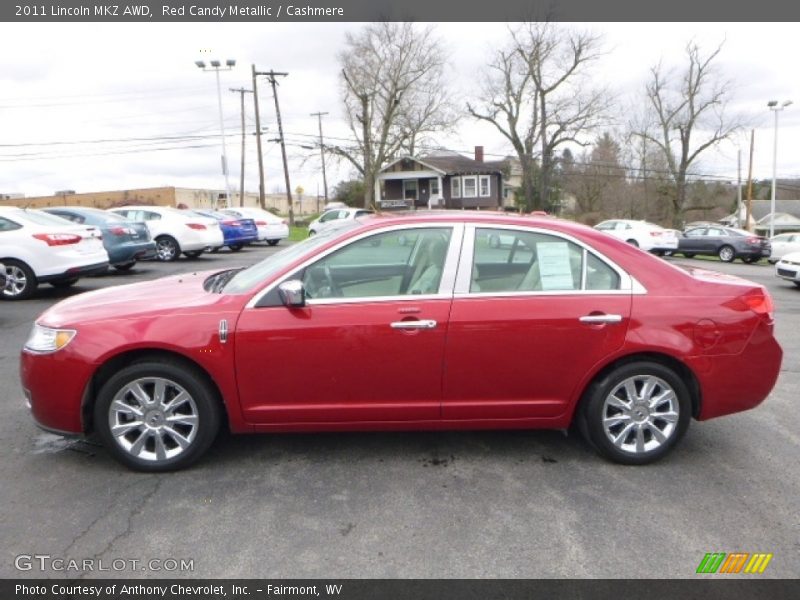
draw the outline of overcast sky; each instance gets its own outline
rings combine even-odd
[[[228,88],[251,87],[250,66],[290,72],[278,88],[290,160],[292,189],[301,186],[313,197],[322,187],[318,153],[299,147],[316,142],[317,121],[309,112],[330,112],[323,122],[327,142],[346,144],[350,134],[342,119],[337,56],[344,44],[345,32],[358,30],[360,24],[286,23],[224,24],[116,23],[76,24],[0,23],[0,193],[47,195],[64,188],[84,192],[158,186],[223,188],[215,74],[201,71],[193,64],[199,58],[237,59],[237,68],[221,74],[231,187],[238,191],[241,137],[239,96]],[[781,113],[777,176],[800,178],[800,77],[797,73],[797,24],[668,24],[628,23],[569,25],[602,34],[607,54],[597,66],[597,76],[617,92],[624,103],[639,103],[649,68],[661,59],[665,66],[681,66],[685,44],[692,38],[708,51],[725,41],[718,65],[722,74],[736,82],[733,110],[747,117],[756,131],[754,173],[757,178],[772,177],[773,116],[765,106],[769,99],[798,101]],[[481,68],[507,37],[507,24],[443,23],[435,25],[450,54],[450,82],[464,102],[479,90]],[[512,149],[488,126],[465,118],[457,133],[440,139],[441,146],[470,153],[475,145],[485,145],[487,158],[509,154]],[[274,107],[267,83],[262,79],[259,84],[262,126],[267,126],[265,169],[268,193],[284,188],[279,146],[268,141],[277,135]],[[705,158],[697,170],[712,176],[736,178],[737,148],[742,147],[745,177],[750,131]],[[254,136],[246,136],[246,189],[257,192],[258,184]],[[329,164],[329,187],[352,174],[347,165]],[[246,129],[254,132],[252,96],[246,95]]]

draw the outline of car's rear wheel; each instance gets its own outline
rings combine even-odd
[[[112,266],[119,271],[127,271],[131,269],[136,263],[135,259],[134,261],[129,262],[120,264],[116,264]]]
[[[725,245],[720,248],[718,252],[718,256],[722,262],[733,262],[736,256],[734,248],[728,245]]]
[[[659,363],[647,361],[639,361],[624,364],[592,384],[586,395],[582,408],[583,428],[589,440],[603,456],[617,463],[636,465],[646,464],[660,459],[672,449],[686,432],[691,416],[691,399],[687,387],[679,376],[669,368]]]
[[[185,252],[183,254],[189,258],[194,259],[199,257],[203,254],[204,250],[197,250],[193,251],[189,251]]]
[[[230,251],[234,252],[238,252],[242,250],[244,246],[245,245],[240,243],[238,244],[231,244],[229,247]]]
[[[752,264],[757,263],[760,259],[760,257],[757,257],[753,256],[751,257],[744,257],[743,256],[742,261],[748,264]]]
[[[34,293],[38,286],[38,282],[36,277],[31,268],[23,262],[13,259],[4,259],[4,263],[6,270],[6,284],[2,292],[2,297],[7,300],[21,300],[29,298]]]
[[[690,259],[694,257],[695,255],[695,253],[688,252],[684,252],[682,253],[685,258],[689,258]]]
[[[793,281],[794,285],[798,287],[799,289],[800,287],[800,282],[797,281]]]
[[[180,247],[176,240],[169,236],[161,236],[156,239],[156,255],[158,260],[164,262],[169,262],[177,260],[179,257],[181,252]]]
[[[266,240],[268,244],[268,245],[273,246],[277,245],[279,242],[279,240],[277,239],[272,239],[270,240]]]
[[[175,363],[147,361],[133,364],[115,374],[101,387],[94,409],[94,421],[97,432],[115,459],[135,470],[153,472],[175,470],[186,467],[198,459],[209,447],[217,435],[220,421],[220,405],[204,376],[195,369]]]

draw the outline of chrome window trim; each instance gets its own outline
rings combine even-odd
[[[375,296],[344,298],[311,299],[307,300],[307,306],[319,306],[343,304],[408,301],[415,301],[452,298],[457,269],[463,241],[464,223],[458,222],[445,221],[434,223],[420,223],[400,224],[376,230],[370,230],[342,241],[326,251],[316,254],[303,262],[289,273],[280,277],[252,297],[244,309],[254,308],[259,301],[282,282],[291,279],[307,267],[346,246],[372,236],[401,230],[416,229],[437,229],[448,228],[452,229],[448,250],[438,292],[434,294]]]
[[[462,253],[454,292],[454,296],[458,298],[520,297],[533,296],[590,295],[642,295],[647,293],[646,288],[637,280],[609,258],[582,241],[569,234],[540,227],[503,224],[481,224],[467,223],[465,227]],[[475,292],[470,291],[476,232],[477,228],[508,230],[542,234],[560,238],[578,245],[583,251],[583,258],[580,290],[541,290],[537,291]],[[620,288],[615,290],[585,290],[588,252],[592,254],[613,269],[620,276]]]

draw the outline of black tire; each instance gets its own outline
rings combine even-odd
[[[800,282],[796,281],[793,282],[796,287],[800,288]]]
[[[213,247],[215,248],[211,248],[210,251],[213,254],[215,254],[219,252],[221,248],[222,247]]]
[[[688,387],[673,370],[659,363],[648,361],[637,361],[623,364],[592,384],[587,391],[582,402],[579,423],[591,445],[604,457],[616,463],[631,465],[644,465],[661,459],[676,445],[687,431],[691,419],[692,405]],[[627,381],[632,381],[637,394],[643,393],[644,387],[639,385],[646,381],[653,382],[656,398],[668,387],[673,393],[674,401],[670,400],[666,411],[667,399],[649,408],[631,402],[633,417],[626,415],[623,410],[615,407],[612,399],[620,400],[619,389]],[[652,432],[657,428],[665,439],[661,441]],[[616,416],[619,421],[606,430],[605,423],[614,421]],[[678,412],[673,423],[659,415],[673,419],[672,412]],[[642,441],[641,450],[637,445],[640,429]],[[618,436],[616,445],[610,437],[614,435]],[[651,449],[646,449],[647,444],[654,445]],[[638,417],[647,421],[637,421]],[[630,444],[635,446],[632,450]]]
[[[180,257],[181,251],[180,247],[177,241],[170,236],[164,235],[156,238],[156,259],[162,262],[170,262],[175,261]]]
[[[239,243],[237,244],[233,244],[229,245],[229,248],[231,252],[238,252],[242,250],[244,246],[244,244]]]
[[[280,240],[278,239],[275,239],[271,240],[266,240],[268,245],[270,246],[274,246],[278,244]]]
[[[98,394],[94,408],[94,426],[101,440],[114,458],[133,470],[148,472],[160,472],[182,469],[193,463],[203,455],[214,441],[219,430],[221,414],[220,403],[203,373],[194,367],[176,362],[148,360],[132,364],[120,370],[103,385]],[[142,421],[159,422],[164,425],[137,428],[130,425],[138,417],[132,412],[127,415],[133,421],[123,421],[117,427],[128,428],[128,433],[118,436],[112,433],[110,418],[119,423],[118,418],[127,414],[111,407],[115,400],[122,400],[129,405],[144,407],[124,388],[138,380],[145,394],[155,396],[154,379],[169,381],[165,388],[164,397],[169,401],[175,398],[180,387],[191,400],[182,402],[172,411],[171,416],[197,416],[194,425],[166,421],[167,410],[162,412],[156,403],[151,410],[143,410]],[[158,457],[157,438],[161,438],[165,452],[178,452],[174,457]],[[164,432],[167,425],[186,441],[186,446],[179,450],[178,438]],[[137,455],[133,455],[140,436],[145,438]],[[132,448],[126,449],[122,444],[129,444]],[[175,446],[169,446],[170,439]]]
[[[638,248],[639,246],[638,242],[634,239],[629,239],[625,242],[633,246]]]
[[[62,280],[50,282],[51,286],[58,289],[66,289],[71,287],[78,282],[79,278],[74,278],[70,279]]]
[[[6,284],[2,291],[2,298],[6,300],[23,300],[32,296],[35,292],[38,286],[38,280],[30,267],[24,262],[13,259],[3,259],[3,263],[6,268],[6,273],[7,279]]]
[[[752,256],[753,257],[742,257],[742,261],[745,263],[750,264],[754,264],[760,261],[760,257],[756,257]]]
[[[316,232],[312,230],[309,230],[308,237],[310,237],[316,234]]]
[[[195,259],[199,257],[203,254],[204,250],[194,250],[196,251],[190,251],[184,252],[185,256],[191,259]]]
[[[682,253],[685,258],[689,258],[690,259],[694,257],[695,255],[695,253],[688,252],[684,252]]]
[[[718,255],[719,259],[723,262],[729,263],[734,261],[736,257],[736,253],[734,248],[729,245],[724,245],[718,249]]]
[[[119,271],[125,272],[130,270],[135,265],[137,261],[134,261],[136,260],[127,263],[117,264],[113,265],[114,268]]]

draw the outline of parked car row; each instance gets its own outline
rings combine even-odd
[[[154,259],[173,262],[183,255],[194,259],[206,251],[217,251],[224,246],[239,252],[245,245],[262,240],[273,246],[289,235],[287,223],[271,213],[257,209],[243,208],[221,212],[206,210],[185,210],[161,206],[126,206],[106,211],[89,207],[51,207],[40,210],[0,206],[0,258],[3,263],[0,296],[4,299],[23,299],[31,296],[41,282],[58,287],[72,286],[82,276],[103,272],[109,265],[120,271],[127,271],[140,260]]]

